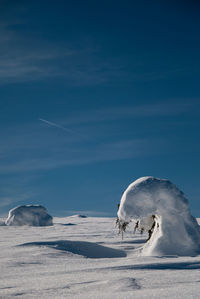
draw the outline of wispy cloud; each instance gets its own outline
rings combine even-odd
[[[69,117],[63,122],[67,125],[83,124],[90,123],[94,123],[107,121],[111,121],[119,119],[136,118],[136,119],[140,118],[153,117],[164,117],[175,116],[183,114],[188,112],[191,108],[193,109],[195,104],[188,100],[188,103],[176,102],[169,101],[168,103],[159,103],[139,105],[128,105],[109,107],[101,109],[102,108],[87,112],[83,112],[72,117]]]
[[[5,207],[10,206],[10,205],[21,201],[23,199],[19,197],[20,198],[10,197],[0,197],[0,207],[1,209]]]
[[[94,42],[84,42],[78,46],[63,39],[62,46],[50,40],[49,41],[35,40],[26,35],[26,32],[15,30],[15,24],[10,21],[5,22],[1,21],[0,24],[0,84],[6,84],[15,82],[38,81],[49,79],[54,79],[58,78],[64,80],[65,84],[72,86],[99,85],[115,82],[133,82],[158,80],[176,76],[181,74],[190,72],[191,70],[175,66],[164,68],[161,71],[143,70],[143,65],[141,68],[137,66],[133,65],[131,69],[126,64],[126,57],[114,57],[110,56],[102,58],[102,48]],[[20,25],[25,27],[26,23]],[[134,63],[137,65],[137,61]]]
[[[177,116],[182,115],[186,115],[190,110],[190,104],[186,105],[179,103],[167,103],[163,104],[155,104],[149,105],[112,107],[99,110],[82,111],[82,114],[78,115],[76,111],[70,115],[66,115],[66,119],[62,118],[56,118],[50,121],[45,118],[35,119],[35,122],[12,126],[3,129],[1,135],[0,160],[0,173],[1,177],[0,184],[0,207],[2,210],[17,203],[30,202],[31,198],[38,198],[26,187],[31,185],[33,189],[37,186],[34,182],[38,176],[45,175],[48,170],[53,170],[61,168],[71,169],[72,166],[90,165],[95,163],[99,163],[113,161],[129,160],[133,165],[135,161],[143,163],[143,158],[148,159],[156,156],[174,154],[178,150],[185,151],[192,150],[192,153],[199,151],[198,146],[191,149],[190,142],[186,142],[186,136],[182,140],[175,132]],[[88,211],[88,215],[94,215],[94,211]],[[174,142],[178,142],[178,147],[174,146]],[[81,214],[77,210],[72,213]],[[153,117],[153,122],[147,121]],[[72,134],[68,132],[77,132],[78,134]],[[30,182],[23,181],[30,178]],[[79,134],[85,137],[80,139]],[[184,127],[184,121],[181,125]],[[167,136],[165,134],[167,127]],[[188,129],[190,124],[187,124]]]
[[[98,51],[96,46],[92,46],[86,42],[78,47],[72,43],[69,44],[67,41],[63,42],[61,46],[51,41],[40,41],[39,45],[37,40],[30,40],[30,37],[15,30],[15,24],[11,22],[6,22],[0,21],[0,84],[4,84],[16,82],[36,81],[54,78],[64,79],[65,84],[76,85],[80,86],[85,85],[91,85],[102,84],[120,76],[123,72],[121,65],[115,62],[110,59],[102,61],[99,61],[98,56]],[[22,24],[21,25],[26,26],[26,24]]]
[[[2,209],[11,205],[16,204],[19,202],[25,201],[29,201],[29,199],[33,196],[31,195],[27,193],[28,194],[14,194],[11,196],[0,197],[0,209]]]
[[[30,182],[34,183],[32,182],[39,176],[35,177],[34,175],[29,174],[29,176],[17,175],[19,176],[13,175],[9,175],[9,177],[6,176],[6,172],[5,174],[1,175],[0,186],[0,215],[5,212],[7,213],[8,209],[12,208],[18,204],[27,204],[31,203],[31,200],[34,199],[33,203],[37,197],[37,196],[36,192],[32,190],[33,186],[29,186]]]
[[[49,151],[49,146],[46,138],[46,147],[37,151],[29,149],[29,156],[26,155],[24,150],[20,156],[15,154],[12,158],[13,159],[9,158],[2,163],[0,167],[0,173],[18,173],[26,171],[32,171],[45,170],[73,165],[79,165],[95,163],[106,161],[111,161],[131,158],[135,158],[140,155],[144,154],[143,148],[145,148],[145,143],[147,147],[148,142],[144,140],[124,140],[119,142],[101,143],[96,144],[87,146],[84,144],[79,144],[77,150],[77,145],[73,145],[71,144],[69,149],[67,148],[67,144],[56,143]]]
[[[92,111],[87,111],[78,117],[76,111],[72,117],[66,116],[66,119],[51,121],[41,118],[34,123],[12,127],[5,129],[2,135],[2,142],[0,150],[0,173],[13,173],[45,170],[75,165],[80,165],[110,161],[128,159],[132,159],[154,155],[163,154],[172,150],[173,134],[169,136],[165,137],[166,127],[168,132],[174,133],[176,116],[180,114],[187,114],[190,108],[190,105],[173,104],[163,104],[147,105],[131,107],[124,106]],[[47,131],[46,125],[60,130],[59,134],[53,130],[49,129]],[[153,123],[148,122],[149,117],[155,118]],[[45,126],[41,126],[40,122],[45,124]],[[169,126],[172,121],[174,126]],[[162,134],[159,133],[162,129]],[[79,137],[84,135],[84,138]],[[68,133],[63,135],[62,133]]]

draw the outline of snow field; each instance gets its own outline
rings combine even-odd
[[[147,235],[142,236],[139,234],[133,235],[134,222],[129,224],[123,242],[117,232],[114,218],[82,218],[76,217],[54,218],[54,226],[48,227],[27,227],[1,226],[0,255],[1,266],[0,277],[0,298],[45,298],[153,298],[198,298],[200,291],[200,256],[190,257],[160,257],[138,256],[136,252],[144,243]],[[99,257],[89,257],[91,248],[93,252],[99,246],[104,246],[104,257],[99,252]],[[116,257],[116,253],[124,255]],[[74,247],[69,245],[79,245]]]

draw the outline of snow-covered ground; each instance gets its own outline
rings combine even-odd
[[[136,249],[144,243],[146,236],[132,233],[134,224],[130,223],[123,241],[117,233],[114,218],[84,218],[76,216],[61,218],[54,218],[54,226],[46,227],[34,227],[24,226],[20,227],[8,226],[0,226],[1,237],[0,242],[0,298],[10,298],[14,297],[21,298],[118,298],[196,298],[200,297],[200,256],[188,257],[179,257],[173,256],[169,257],[158,257],[138,256]]]

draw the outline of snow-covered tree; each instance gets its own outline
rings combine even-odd
[[[22,205],[24,206],[19,206],[14,208],[9,211],[8,217],[5,222],[6,225],[13,226],[21,226],[25,225],[34,226],[46,226],[53,225],[53,220],[52,216],[48,214],[46,208],[40,205]]]
[[[200,251],[200,230],[196,219],[191,215],[188,202],[183,193],[172,183],[168,180],[151,177],[142,177],[129,185],[122,196],[118,213],[118,222],[121,226],[135,219],[139,221],[137,226],[141,229],[143,226],[146,231],[149,231],[149,239],[141,249],[141,254],[144,255],[156,256],[167,255],[197,255]]]

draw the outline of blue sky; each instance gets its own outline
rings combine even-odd
[[[79,213],[95,216],[115,216],[122,193],[130,183],[139,177],[148,175],[170,179],[185,193],[190,202],[192,213],[196,216],[200,216],[199,134],[200,128],[200,71],[200,21],[199,17],[200,5],[195,1],[116,1],[47,1],[0,1],[0,8],[0,189],[0,215],[6,214],[8,210],[16,205],[38,203],[46,206],[51,214],[61,216]]]

